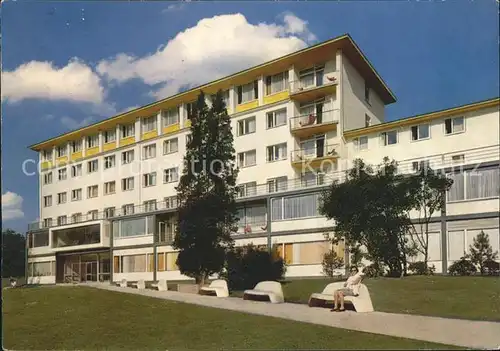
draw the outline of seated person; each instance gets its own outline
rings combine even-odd
[[[358,296],[359,292],[359,286],[364,275],[364,273],[359,271],[357,267],[353,266],[350,270],[350,276],[344,284],[344,288],[334,291],[334,308],[330,311],[345,311],[344,304],[344,296]],[[340,301],[340,310],[338,307]]]

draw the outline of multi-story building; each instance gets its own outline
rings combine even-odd
[[[31,224],[28,233],[28,274],[30,282],[51,283],[74,279],[107,281],[132,280],[185,279],[176,266],[176,251],[171,247],[176,225],[176,186],[180,177],[194,102],[202,89],[208,97],[220,89],[224,92],[227,108],[233,122],[234,142],[239,169],[239,229],[234,234],[236,244],[276,245],[287,263],[287,277],[322,275],[322,255],[332,247],[324,235],[332,232],[333,223],[318,213],[320,193],[334,179],[342,180],[345,171],[357,157],[379,164],[385,155],[398,161],[403,172],[411,172],[427,160],[436,168],[446,170],[455,181],[447,197],[446,209],[432,220],[430,259],[440,273],[461,256],[479,230],[486,230],[494,248],[499,249],[499,98],[385,123],[384,106],[395,102],[395,97],[350,37],[344,35],[134,110],[31,146],[40,156],[40,222]],[[341,243],[334,248],[343,257],[345,249]]]

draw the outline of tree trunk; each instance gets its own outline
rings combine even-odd
[[[203,287],[205,285],[206,277],[207,279],[207,274],[205,273],[200,273],[200,274],[196,279],[196,283],[197,283],[199,288]]]

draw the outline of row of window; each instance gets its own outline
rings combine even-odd
[[[451,135],[461,133],[465,131],[465,117],[456,117],[452,118],[444,119],[444,135]],[[422,124],[410,127],[411,141],[417,141],[430,139],[430,124]],[[380,144],[383,146],[394,145],[399,142],[399,132],[395,130],[380,133]],[[368,136],[362,136],[354,139],[354,144],[358,150],[364,150],[368,149]]]
[[[113,257],[113,269],[114,273],[127,273],[150,272],[154,271],[154,255],[150,253],[148,254],[126,255]],[[180,270],[176,264],[178,252],[159,252],[157,255],[157,271],[175,271]]]

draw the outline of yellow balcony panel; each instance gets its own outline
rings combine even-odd
[[[157,137],[158,135],[156,128],[155,130],[150,131],[142,134],[142,140],[146,140]]]
[[[103,151],[108,151],[112,150],[116,148],[116,143],[114,140],[113,142],[105,143],[103,146]]]
[[[163,134],[168,134],[173,133],[179,130],[180,130],[180,126],[178,122],[177,124],[170,125],[163,128]]]
[[[68,156],[61,156],[63,157],[58,157],[56,160],[56,165],[58,166],[62,166],[68,163]]]
[[[301,149],[292,151],[291,160],[292,166],[297,169],[306,169],[310,168],[323,170],[331,166],[336,163],[338,158],[340,157],[338,152],[339,148],[338,143],[333,145],[326,145],[321,148],[311,149]]]
[[[191,120],[190,119],[186,119],[184,122],[184,128],[190,128],[192,123],[191,124]]]
[[[125,137],[127,138],[120,139],[119,144],[120,146],[124,146],[132,144],[135,142],[135,136],[131,136],[129,137]]]
[[[296,101],[301,102],[307,102],[319,99],[324,97],[335,93],[337,83],[335,82],[319,86],[303,87],[305,88],[300,87],[294,90],[290,94],[290,98]]]
[[[339,110],[334,110],[324,111],[320,114],[312,114],[299,116],[290,118],[290,127],[291,133],[295,136],[300,138],[304,138],[316,134],[323,134],[335,130],[337,127],[339,119]]]
[[[99,153],[99,147],[97,146],[98,147],[94,147],[86,149],[86,156],[91,156],[95,155]]]
[[[41,164],[41,169],[44,170],[49,168],[53,168],[51,167],[53,166],[51,161],[43,161]]]
[[[77,151],[79,152],[75,152],[71,154],[71,161],[75,161],[80,159],[83,158],[83,152],[81,151]]]
[[[241,112],[253,109],[258,107],[259,106],[259,102],[258,100],[254,100],[252,101],[237,105],[235,111],[236,112]]]
[[[285,100],[289,98],[289,92],[286,90],[284,91],[266,96],[264,96],[264,104],[270,104],[284,100]]]

